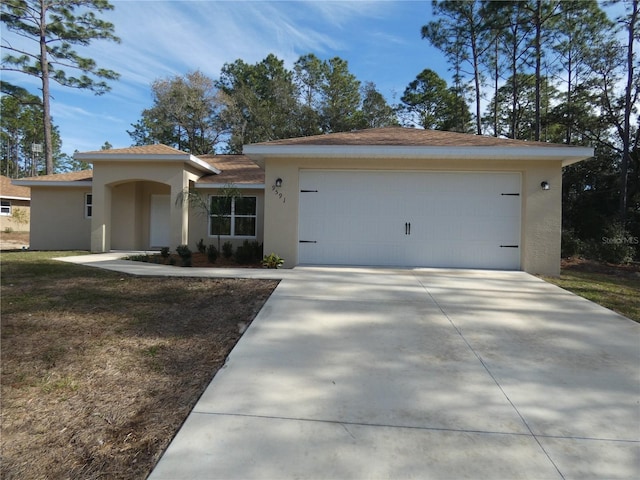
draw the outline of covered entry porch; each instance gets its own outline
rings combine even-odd
[[[175,201],[203,175],[221,173],[218,169],[190,154],[162,145],[75,154],[77,159],[93,163],[93,180],[91,200],[91,252],[107,252],[111,250],[142,250],[165,247],[173,249],[179,245],[188,243],[189,219],[188,203]]]

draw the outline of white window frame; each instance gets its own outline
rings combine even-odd
[[[4,198],[1,202],[0,211],[0,215],[5,216],[11,216],[12,212],[12,207],[11,200],[4,200]]]
[[[257,239],[258,219],[258,198],[254,195],[247,195],[249,196],[237,197],[232,198],[231,205],[231,211],[230,215],[223,215],[230,219],[230,235],[220,235],[221,238],[248,239]],[[236,198],[255,198],[255,213],[252,215],[235,215]],[[236,218],[254,218],[255,221],[254,226],[254,235],[235,235],[235,222]],[[212,227],[211,220],[214,215],[213,214],[209,216],[208,223],[208,236],[211,238],[217,238],[218,234],[212,234],[211,231]],[[208,201],[210,205],[213,198],[218,197],[222,197],[222,195],[209,195]]]
[[[93,201],[92,194],[93,193],[85,193],[84,211],[85,217],[86,219],[92,218]]]

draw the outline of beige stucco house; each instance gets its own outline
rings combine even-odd
[[[4,232],[8,230],[15,231],[25,232],[29,231],[30,203],[31,205],[30,190],[28,187],[13,185],[11,179],[5,176],[0,176],[0,231]]]
[[[230,183],[243,193],[229,207],[223,239],[239,243],[247,239],[263,242],[265,253],[275,252],[285,259],[287,267],[303,264],[358,265],[508,269],[555,275],[559,273],[560,261],[562,167],[592,157],[594,149],[446,132],[393,127],[274,141],[244,146],[244,155],[192,155],[161,145],[79,153],[76,158],[93,164],[93,171],[25,179],[14,183],[32,188],[31,249],[90,249],[96,252],[115,250],[144,250],[189,243],[192,248],[200,238],[211,244],[218,233],[209,218],[177,199],[185,189],[194,189],[206,198],[215,196]]]

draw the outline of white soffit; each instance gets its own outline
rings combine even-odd
[[[494,147],[473,146],[457,147],[393,146],[328,145],[314,145],[310,146],[290,145],[245,145],[243,153],[264,167],[263,161],[267,158],[353,158],[404,158],[467,160],[506,160],[517,161],[538,160],[542,161],[549,160],[561,161],[563,167],[590,158],[594,156],[594,149],[589,147],[554,146],[545,146],[537,147],[533,146],[517,147],[508,146]]]

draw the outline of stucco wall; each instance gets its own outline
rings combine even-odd
[[[31,213],[30,248],[36,250],[88,250],[90,246],[90,231],[91,219],[85,218],[85,194],[90,193],[90,189],[82,187],[69,188],[31,187],[31,198],[32,202]]]
[[[130,182],[114,186],[111,190],[112,205],[111,210],[111,248],[115,250],[145,250],[150,248],[150,197],[155,194],[170,195],[170,190],[169,186],[153,182]]]
[[[0,231],[4,231],[9,228],[13,231],[20,232],[28,232],[30,229],[30,200],[20,200],[8,199],[11,203],[12,215],[0,215]],[[20,223],[16,221],[14,214],[17,210],[23,212],[26,219],[26,223]]]
[[[398,159],[314,159],[268,158],[265,163],[265,207],[264,248],[266,253],[274,252],[285,259],[285,267],[294,267],[298,260],[298,239],[299,171],[303,169],[357,169],[380,170],[459,171],[496,171],[521,173],[523,181],[522,196],[521,251],[521,269],[531,273],[558,275],[560,270],[561,204],[561,165],[559,161],[511,161],[507,160],[485,161],[466,160],[462,161],[442,160]],[[552,188],[547,191],[542,191],[539,184],[543,181],[548,181]],[[278,190],[274,185],[277,178],[283,179],[283,185]]]
[[[170,194],[171,198],[170,220],[171,230],[171,249],[186,242],[189,222],[186,205],[176,204],[175,199],[192,182],[196,181],[202,174],[180,161],[172,162],[140,162],[133,158],[128,161],[106,161],[94,162],[93,186],[94,202],[94,215],[91,228],[91,250],[97,252],[115,249],[149,249],[149,199],[144,197],[154,193]],[[122,211],[128,200],[136,200],[135,204],[129,204],[129,211]],[[160,184],[162,188],[152,187],[145,192],[146,185]],[[133,182],[142,182],[137,188]],[[129,223],[128,230],[124,227],[125,222]]]

